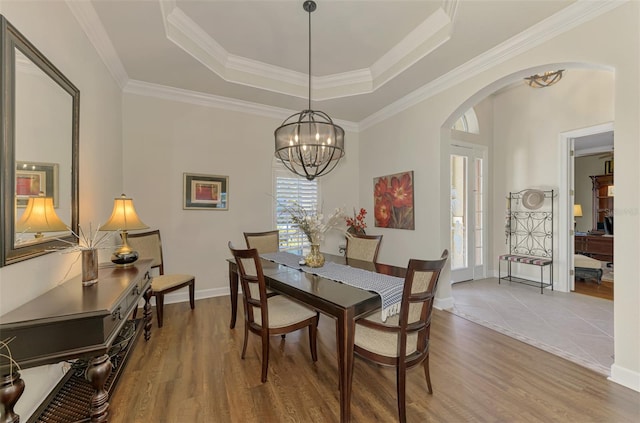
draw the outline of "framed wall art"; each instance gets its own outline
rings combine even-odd
[[[413,171],[406,172],[378,177],[374,178],[374,214],[376,227],[415,230],[414,205],[414,196]]]
[[[604,173],[607,174],[613,174],[614,172],[614,164],[613,160],[608,160],[606,161],[605,162],[605,169]]]
[[[216,210],[228,210],[228,176],[210,175],[201,174],[183,173],[183,209]]]
[[[59,165],[55,163],[22,162],[20,161],[16,163],[16,197],[17,207],[22,208],[26,207],[30,197],[35,197],[40,195],[53,198],[54,207],[58,208],[58,171]]]

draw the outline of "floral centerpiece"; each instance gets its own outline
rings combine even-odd
[[[356,215],[355,207],[354,210],[353,217],[345,217],[346,222],[347,226],[347,232],[353,234],[360,234],[365,235],[365,229],[367,226],[364,220],[367,213],[366,209],[362,208],[360,210]]]
[[[325,233],[332,229],[339,229],[344,219],[344,211],[340,208],[336,208],[334,212],[324,222],[324,215],[315,210],[308,209],[296,202],[292,202],[284,206],[284,209],[291,217],[292,222],[305,234],[311,245],[311,253],[305,257],[306,264],[311,267],[321,267],[324,263],[324,258],[319,250],[319,244],[324,238]]]

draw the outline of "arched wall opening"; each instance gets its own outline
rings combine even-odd
[[[506,172],[501,169],[508,154],[500,151],[502,146],[495,142],[489,147],[490,166],[489,173],[490,218],[489,255],[489,276],[497,277],[497,259],[498,251],[505,248],[504,221],[505,197],[509,190],[503,188],[511,186],[518,189],[548,187],[553,188],[557,193],[554,203],[554,281],[555,289],[568,292],[570,288],[569,277],[569,269],[571,265],[567,251],[571,250],[573,239],[570,235],[572,227],[568,196],[570,188],[565,181],[567,177],[567,158],[562,155],[566,145],[561,136],[563,132],[574,130],[613,121],[615,76],[613,67],[590,63],[563,63],[551,63],[523,69],[505,76],[487,85],[473,94],[460,104],[441,126],[441,165],[443,165],[441,183],[441,202],[448,205],[449,179],[443,176],[450,173],[449,148],[452,142],[452,126],[466,111],[492,96],[499,95],[515,86],[522,90],[528,90],[536,95],[547,96],[556,88],[552,87],[540,89],[536,89],[526,86],[522,78],[535,74],[557,69],[567,69],[565,77],[556,84],[557,89],[568,89],[561,84],[568,84],[573,75],[591,73],[603,76],[606,86],[597,89],[606,92],[608,111],[596,110],[584,119],[577,119],[572,126],[561,126],[554,132],[553,139],[547,139],[540,148],[544,149],[549,162],[546,166],[548,175],[541,176],[538,169],[526,169],[521,172],[531,172],[530,177],[505,177]],[[541,119],[538,125],[547,125],[545,110],[539,110],[531,113]],[[441,227],[449,225],[449,213],[441,210]],[[591,88],[588,84],[582,86],[578,95],[586,95]],[[520,161],[527,161],[527,151],[518,151]],[[539,141],[532,137],[528,140],[518,142],[534,145]],[[454,301],[452,290],[448,295],[443,292],[441,298],[450,297],[452,306]],[[575,108],[580,106],[567,99],[567,108]],[[593,104],[592,109],[598,109],[602,104]],[[492,119],[501,119],[496,113]],[[479,129],[484,130],[482,120]],[[493,133],[495,137],[505,135]]]

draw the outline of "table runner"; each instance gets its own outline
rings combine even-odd
[[[382,274],[341,264],[330,262],[319,268],[312,268],[298,263],[304,258],[294,254],[284,252],[261,254],[260,257],[266,260],[287,266],[288,267],[329,279],[362,289],[375,292],[381,297],[382,303],[381,317],[383,322],[389,317],[400,312],[400,308],[404,285],[404,279],[392,276]]]

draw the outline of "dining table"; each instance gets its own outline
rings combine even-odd
[[[377,293],[319,276],[309,271],[303,271],[261,258],[261,262],[267,288],[307,305],[322,313],[335,319],[340,398],[340,423],[351,422],[350,406],[354,358],[355,321],[359,318],[381,308],[381,297]],[[351,259],[342,256],[323,253],[326,261],[404,279],[406,272],[405,268],[384,264]],[[234,259],[228,258],[231,308],[230,329],[235,328],[238,304],[238,268]]]

